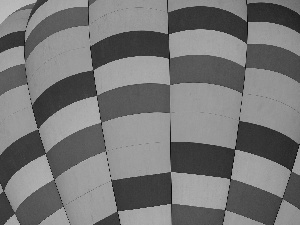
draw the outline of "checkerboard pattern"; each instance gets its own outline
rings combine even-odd
[[[300,91],[300,2],[296,0],[68,0],[39,0],[34,4],[26,6],[11,14],[0,26],[0,225],[230,225],[300,225]]]
[[[300,68],[300,50],[299,46],[300,36],[299,16],[300,5],[296,4],[296,8],[291,6],[296,1],[255,1],[249,0],[247,5],[248,29],[246,72],[235,155],[225,216],[224,224],[260,224],[273,225],[276,219],[276,224],[284,224],[293,225],[299,223],[299,210],[293,209],[294,217],[284,213],[291,206],[285,203],[286,199],[297,199],[299,194],[297,184],[297,176],[292,171],[300,140],[300,113],[299,94],[300,89],[298,72]]]

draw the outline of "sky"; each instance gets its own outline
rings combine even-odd
[[[2,23],[7,17],[8,16],[15,11],[20,8],[26,5],[36,2],[36,0],[0,0],[0,23]]]

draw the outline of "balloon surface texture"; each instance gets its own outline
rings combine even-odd
[[[0,26],[0,225],[300,225],[300,73],[300,0],[37,0],[35,4],[28,5],[11,14]]]

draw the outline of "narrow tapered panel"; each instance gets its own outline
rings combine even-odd
[[[172,224],[175,225],[192,225],[196,224],[211,225],[223,225],[224,210],[207,208],[199,207],[184,205],[172,204]]]
[[[170,89],[168,85],[154,84],[138,84],[140,85],[135,85],[118,88],[102,94],[98,96],[99,107],[101,111],[101,119],[103,122],[120,117],[125,116],[143,113],[147,113],[158,112],[166,113],[170,112],[170,102],[169,104]]]
[[[255,155],[237,150],[236,149],[235,154],[231,180],[232,179],[250,185],[268,192],[277,196],[283,199],[284,192],[290,176],[290,170],[282,166],[277,163]]]
[[[119,218],[118,213],[115,213],[111,214],[111,215],[107,217],[102,220],[95,223],[93,224],[96,225],[120,225],[120,221]]]
[[[241,215],[228,211],[226,211],[225,214],[224,223],[221,225],[264,225],[264,224]]]
[[[67,81],[74,80],[76,84],[76,77],[72,78],[70,77],[76,74],[81,74],[81,76],[84,76],[84,73],[90,74],[87,72],[92,70],[92,64],[91,55],[89,47],[85,47],[69,51],[58,56],[54,58],[47,62],[39,68],[31,79],[28,78],[29,87],[31,95],[31,99],[33,103],[43,94],[43,92],[60,81],[62,81],[66,78],[71,78]],[[87,80],[87,85],[90,83],[91,75],[86,76],[88,77],[83,77]],[[31,63],[27,61],[25,65],[31,66]],[[95,87],[92,88],[94,91]]]
[[[108,151],[108,157],[121,224],[128,225],[136,224],[171,225],[171,185],[169,156],[170,130],[170,94],[168,73],[169,55],[168,41],[167,1],[127,1],[103,1],[95,1],[90,7],[91,39],[93,64],[95,70],[99,104],[106,146]]]
[[[15,113],[1,122],[0,127],[1,138],[0,147],[0,156],[6,148],[22,137],[36,130],[37,130],[36,124],[34,119],[34,115],[32,111],[31,106],[20,111]]]
[[[288,202],[284,200],[283,200],[275,222],[274,225],[298,225],[300,220],[300,209],[296,207]]]
[[[0,62],[1,60],[0,68],[0,72],[2,72],[12,67],[19,65],[24,64],[24,46],[22,46],[18,47],[12,48],[0,54]]]
[[[93,65],[94,69],[116,60],[118,60],[129,57],[142,56],[152,56],[168,58],[169,56],[168,40],[168,36],[169,35],[155,32],[141,31],[132,31],[112,36],[97,43],[91,47],[93,61]]]
[[[253,68],[269,70],[280,73],[289,77],[300,83],[300,79],[298,75],[300,68],[300,57],[296,55],[296,54],[282,48],[278,47],[261,44],[249,44],[247,50],[247,68]]]
[[[170,138],[170,115],[166,113],[150,113],[148,114],[145,113],[129,116],[117,118],[113,120],[107,121],[102,124],[105,140],[107,151],[114,149],[121,148],[128,146],[142,145],[149,143],[164,143],[169,142]]]
[[[162,173],[166,173],[170,171],[170,153],[169,151],[170,147],[170,143],[166,140],[162,143],[148,143],[114,149],[107,152],[108,157],[109,159],[111,176],[113,180],[150,175]]]
[[[200,143],[219,146],[234,149],[235,147],[239,120],[235,120],[225,117],[217,115],[205,113],[193,112],[181,112],[179,113],[171,113],[171,119],[172,123],[171,130],[171,138],[172,142],[191,142]],[[204,126],[207,129],[203,129]]]
[[[255,124],[263,126],[274,130],[280,133],[285,135],[297,143],[300,143],[300,114],[292,108],[274,100],[263,97],[251,95],[244,95],[243,100],[240,119],[241,121]]]
[[[275,100],[282,103],[287,105],[299,112],[300,112],[300,103],[298,100],[300,97],[300,84],[293,79],[285,75],[275,72],[268,70],[252,68],[247,68],[246,71],[245,80],[244,95],[250,94],[264,97]]]
[[[283,48],[292,52],[299,56],[300,56],[300,48],[299,44],[300,40],[300,33],[297,32],[287,27],[281,25],[269,23],[267,22],[250,22],[248,26],[249,32],[248,40],[247,44],[263,44],[275,46]]]
[[[35,48],[37,45],[48,37],[55,33],[72,27],[83,26],[88,26],[88,9],[85,7],[74,7],[74,8],[62,10],[53,14],[45,19],[35,27],[26,40],[25,59],[27,59],[30,54]]]
[[[256,155],[260,156],[273,161],[291,170],[293,167],[294,161],[297,153],[298,147],[297,143],[292,140],[286,136],[280,133],[269,128],[245,122],[240,121],[236,149]]]
[[[149,31],[161,33],[168,34],[168,14],[164,11],[157,10],[152,8],[140,8],[128,8],[108,14],[103,17],[98,18],[97,20],[92,23],[90,21],[91,37],[91,45],[93,45],[100,41],[115,35],[127,32],[136,31]]]
[[[0,195],[0,223],[1,225],[5,225],[8,220],[14,215],[14,212],[10,204],[10,203],[7,198],[5,193],[3,191]]]
[[[96,124],[78,131],[64,139],[60,142],[55,145],[51,150],[47,152],[47,157],[51,166],[52,172],[55,179],[64,172],[81,162],[99,153],[105,152],[104,140],[103,138],[102,129],[100,124]]]
[[[269,3],[283,6],[295,11],[296,13],[297,11],[300,15],[300,8],[299,1],[297,0],[290,0],[286,1],[278,0],[248,0],[247,2],[248,4],[253,3]]]
[[[27,198],[19,207],[16,212],[17,217],[22,225],[37,225],[41,223],[46,218],[54,213],[62,207],[62,203],[59,196],[55,183],[53,181],[40,188]]]
[[[247,217],[251,219],[262,223],[266,225],[273,225],[282,200],[281,198],[255,187],[233,180],[232,179],[230,186],[229,194],[227,204],[227,210],[243,216]]]
[[[171,34],[177,32],[188,30],[195,30],[199,29],[212,30],[223,32],[233,36],[241,40],[246,43],[247,39],[247,23],[241,18],[227,11],[213,7],[199,6],[184,8],[170,12],[169,17],[169,31]]]
[[[34,102],[33,107],[37,125],[39,127],[50,117],[58,111],[63,108],[73,103],[87,98],[96,96],[96,93],[94,80],[94,76],[92,71],[88,71],[71,76],[60,81],[55,84],[49,88]]]
[[[62,109],[49,118],[40,128],[40,132],[41,136],[46,152],[48,152],[51,148],[64,139],[74,133],[87,127],[100,123],[99,109],[98,106],[97,97],[94,97],[86,99],[74,103]]]
[[[0,38],[0,53],[1,53],[9,49],[21,46],[24,46],[24,38],[25,32],[23,31],[19,31],[17,32],[12,33],[5,35],[6,36]]]
[[[51,215],[45,219],[39,224],[42,225],[57,225],[55,224],[64,225],[70,225],[64,208],[61,208]]]
[[[28,197],[43,186],[51,182],[53,178],[46,156],[42,156],[26,165],[22,169],[15,173],[6,186],[5,191],[11,203],[13,209],[15,212],[23,201]]]
[[[118,211],[119,217],[122,225],[131,225],[135,224],[137,224],[135,225],[148,223],[152,225],[170,225],[172,224],[171,219],[171,209],[170,204],[166,204],[168,205],[163,205],[151,207],[141,208],[132,210]]]
[[[130,85],[139,84],[149,84],[153,83],[158,84],[163,84],[170,85],[169,66],[169,60],[166,58],[157,57],[153,56],[140,56],[138,57],[132,57],[119,60],[109,63],[98,68],[94,71],[96,88],[97,88],[97,94],[100,95],[105,92],[118,88]]]
[[[299,175],[300,175],[300,150],[298,150],[298,152],[297,156],[295,160],[294,166],[292,171],[296,174]]]
[[[0,186],[0,195],[3,191],[3,189],[1,183]]]
[[[39,43],[29,56],[26,61],[26,75],[29,82],[36,74],[42,75],[37,71],[41,69],[46,66],[45,63],[51,64],[54,59],[57,59],[56,66],[67,65],[65,60],[69,60],[68,63],[73,62],[73,65],[68,69],[72,71],[79,67],[77,66],[84,67],[87,57],[85,56],[81,58],[82,62],[76,59],[76,56],[81,52],[81,54],[86,54],[88,48],[89,55],[88,59],[90,60],[91,55],[90,54],[89,40],[88,38],[89,30],[88,26],[79,26],[77,27],[72,27],[58,32],[53,34],[43,41]],[[88,70],[84,70],[87,71],[92,69],[91,64]],[[53,74],[54,78],[58,75]],[[71,60],[72,55],[75,58]],[[45,75],[44,79],[48,79]],[[72,60],[77,60],[74,62]],[[47,49],[47,51],[44,50]]]
[[[34,28],[45,19],[55,13],[59,11],[71,8],[78,7],[86,7],[87,5],[86,1],[80,0],[66,0],[62,1],[58,0],[52,0],[48,1],[39,7],[37,11],[34,10],[31,18],[26,29],[26,40]],[[35,5],[39,4],[39,1],[35,4]]]
[[[33,8],[30,14],[30,17],[29,20],[32,16],[39,8],[40,7],[48,1],[49,0],[37,0],[36,3],[35,3]]]
[[[90,19],[90,23],[92,23],[97,19],[107,15],[110,14],[131,8],[137,8],[154,9],[154,10],[167,12],[167,1],[158,0],[146,1],[134,0],[136,1],[128,0],[121,0],[123,1],[117,0],[89,0]],[[137,22],[136,20],[135,23]]]
[[[36,3],[32,3],[27,5],[26,5],[15,11],[15,12],[23,10],[30,9],[32,10],[35,4]]]
[[[290,28],[294,30],[299,33],[300,33],[300,15],[296,12],[286,7],[279,5],[275,4],[263,3],[256,3],[254,4],[248,4],[248,21],[251,22],[266,22],[273,23],[285,26]]]
[[[20,225],[20,224],[16,216],[17,215],[13,215],[13,216],[8,219],[10,220],[6,220],[8,221],[4,224],[7,225]]]
[[[288,185],[287,186],[286,191],[284,195],[284,200],[285,200],[296,207],[300,210],[300,175],[293,173],[291,173],[291,175],[289,179]]]
[[[0,96],[0,121],[2,121],[13,114],[26,108],[31,105],[28,89],[27,85],[23,85],[21,86],[13,89],[7,92]]]
[[[170,97],[171,99],[171,113],[193,112],[206,113],[223,116],[229,118],[238,120],[240,115],[240,106],[241,102],[242,94],[238,92],[228,88],[222,86],[204,83],[185,83],[181,84],[171,85]]]
[[[234,154],[234,150],[222,147],[211,145],[204,144],[200,143],[180,142],[171,142],[171,154],[172,172],[192,174],[210,176],[217,177],[226,178],[230,179],[233,162]]]
[[[177,57],[189,55],[207,55],[219,57],[232,61],[242,66],[245,66],[246,60],[246,51],[247,45],[242,41],[232,36],[218,31],[208,30],[195,30],[191,31],[185,31],[174,33],[170,35],[170,55],[171,59]]]
[[[171,173],[163,173],[159,174],[124,179],[118,180],[114,180],[113,183],[114,191],[118,208],[119,211],[139,209],[141,208],[152,207],[162,205],[166,205],[171,203]]]
[[[237,91],[242,93],[243,89],[244,77],[245,70],[244,67],[230,60],[215,56],[203,55],[187,55],[170,59],[170,72],[171,84],[186,83],[205,83],[218,85],[233,89]]]
[[[204,6],[223,10],[227,11],[241,18],[246,21],[247,19],[247,9],[246,2],[233,0],[228,0],[225,2],[221,0],[201,0],[200,2],[197,0],[188,0],[184,1],[178,0],[169,0],[168,9],[169,12],[189,7],[191,8],[197,6]]]
[[[99,222],[105,220],[108,216],[113,215],[117,212],[116,204],[114,198],[114,193],[112,188],[112,184],[113,183],[109,182],[87,193],[83,196],[73,201],[69,204],[65,206],[67,214],[72,225],[81,225],[83,224],[88,225],[92,225],[98,223],[102,224]]]
[[[10,68],[0,73],[0,96],[6,92],[10,90],[26,84],[27,84],[26,76],[25,72],[25,68],[24,64],[22,64]]]
[[[72,201],[80,197],[94,189],[102,185],[103,185],[111,180],[108,165],[106,153],[105,152],[89,158],[79,163],[73,167],[66,171],[58,177],[57,177],[55,181],[61,196],[63,204],[66,205]]]
[[[227,195],[229,188],[230,180],[225,178],[216,177],[201,175],[180,173],[176,173],[172,171],[172,204],[187,205],[191,206],[208,208],[225,210],[226,205]]]
[[[12,33],[22,31],[24,32],[25,29],[28,21],[27,19],[29,15],[31,10],[29,9],[24,9],[26,10],[21,10],[17,12],[13,13],[9,16],[1,23],[0,28],[0,38]],[[23,43],[24,41],[24,35],[23,37]]]
[[[98,0],[88,0],[89,6],[95,2],[96,1]]]
[[[27,164],[45,154],[45,153],[38,131],[34,131],[22,137],[9,146],[0,156],[0,182],[5,190],[6,185],[12,176],[23,167],[27,165]]]

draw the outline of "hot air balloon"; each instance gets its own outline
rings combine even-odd
[[[296,0],[89,0],[38,0],[35,4],[24,7],[10,15],[0,26],[0,225],[242,225],[300,225],[300,83],[300,2]]]

